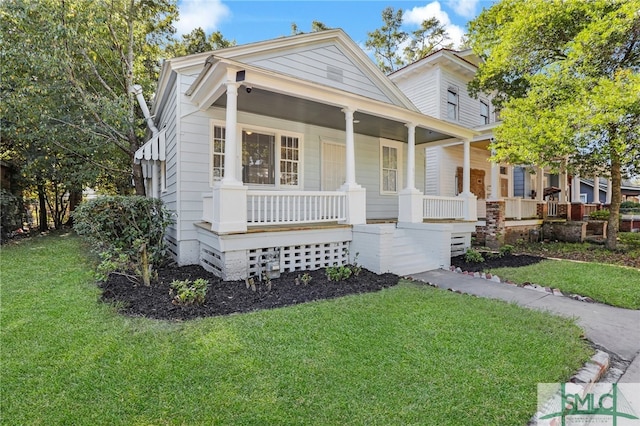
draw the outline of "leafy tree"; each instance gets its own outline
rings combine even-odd
[[[453,43],[449,41],[450,38],[445,28],[436,17],[423,21],[419,29],[411,32],[411,40],[408,46],[404,49],[405,61],[411,63],[423,58],[432,52],[439,48],[449,48],[453,47]]]
[[[332,29],[320,21],[313,20],[311,24],[311,32],[318,32],[327,30]],[[298,25],[294,22],[291,25],[291,34],[293,35],[304,34],[304,32],[299,29]]]
[[[141,145],[146,129],[135,98],[128,90],[134,83],[139,84],[150,94],[157,79],[158,63],[163,47],[171,40],[174,30],[171,24],[177,15],[177,6],[170,0],[118,0],[108,1],[68,0],[5,0],[2,9],[3,33],[9,40],[2,46],[10,50],[6,57],[12,60],[3,64],[3,77],[17,72],[18,78],[3,82],[3,97],[11,100],[3,114],[3,121],[12,122],[13,130],[24,129],[24,133],[13,133],[12,139],[19,144],[17,152],[26,157],[42,152],[49,152],[44,156],[58,158],[64,153],[81,163],[123,177],[125,182],[133,179],[137,193],[144,194],[141,167],[133,163],[133,154]],[[43,171],[43,178],[47,178],[51,171]],[[54,128],[60,137],[52,138]]]
[[[418,29],[409,33],[402,29],[404,11],[401,9],[395,10],[391,7],[386,7],[382,13],[383,27],[368,33],[368,38],[365,43],[366,47],[372,49],[378,65],[384,73],[390,73],[403,66],[421,59],[439,48],[451,48],[453,45],[445,28],[435,16],[423,21]]]
[[[204,31],[200,26],[188,34],[182,36],[182,41],[173,41],[166,49],[166,55],[170,57],[176,57],[216,50],[229,47],[235,46],[236,44],[235,40],[226,40],[220,31],[213,32],[208,37]]]
[[[405,63],[401,54],[401,45],[408,39],[409,35],[401,29],[403,18],[403,13],[402,9],[395,10],[391,7],[387,7],[382,12],[383,26],[373,31],[368,33],[368,37],[365,43],[366,47],[372,49],[378,65],[383,72],[388,73],[395,71]]]
[[[496,103],[501,109],[502,125],[495,130],[495,160],[519,164],[533,164],[549,166],[556,170],[566,166],[569,172],[585,176],[609,174],[613,189],[608,228],[607,247],[615,248],[618,228],[621,178],[639,173],[640,159],[640,0],[612,1],[590,1],[502,0],[483,12],[469,24],[469,41],[472,47],[484,60],[469,87],[471,93],[497,93]]]

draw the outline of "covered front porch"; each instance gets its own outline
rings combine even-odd
[[[449,263],[453,233],[458,244],[470,245],[471,225],[477,220],[475,198],[469,190],[469,143],[473,131],[418,113],[410,105],[387,103],[250,66],[219,58],[213,60],[187,91],[193,103],[203,110],[213,109],[224,113],[224,136],[220,179],[214,181],[211,192],[202,193],[202,221],[196,225],[201,249],[201,264],[228,279],[240,278],[275,267],[281,270],[301,270],[346,263],[357,255],[360,264],[376,272],[410,273],[418,270],[378,261],[382,253],[392,254],[389,235],[400,236],[397,229],[416,228],[410,233],[422,237],[409,243],[420,271]],[[341,184],[329,189],[325,187],[323,177],[325,158],[309,157],[298,161],[294,183],[286,173],[283,154],[273,167],[271,184],[259,184],[247,179],[246,149],[243,142],[256,126],[249,121],[267,122],[271,119],[294,123],[300,135],[296,142],[301,159],[304,147],[310,150],[316,136],[309,128],[322,129],[316,132],[342,136],[340,141],[333,135],[331,141],[343,148]],[[416,187],[416,146],[451,138],[463,139],[466,147],[465,191],[457,196],[447,197],[426,195]],[[438,260],[430,260],[430,254],[421,249],[423,245],[437,246]],[[380,141],[390,141],[390,150],[383,150]],[[369,238],[371,234],[386,235],[374,242]],[[462,231],[449,222],[460,223],[466,229]],[[394,216],[385,215],[384,211],[396,211]],[[390,203],[396,205],[391,209],[383,207]]]
[[[383,192],[389,190],[395,195],[384,200],[397,203],[397,217],[391,218],[403,223],[420,223],[426,220],[448,220],[473,221],[477,219],[475,198],[469,189],[469,144],[473,131],[422,114],[407,106],[396,105],[344,92],[334,93],[333,89],[284,75],[275,75],[262,69],[221,59],[213,60],[212,65],[199,76],[187,93],[199,108],[224,108],[226,133],[224,141],[224,176],[214,183],[212,192],[203,194],[202,220],[210,225],[211,232],[219,234],[244,233],[251,229],[276,225],[325,223],[330,222],[353,225],[365,223],[372,218],[367,209],[367,191]],[[344,183],[334,190],[312,188],[304,183],[291,187],[284,185],[259,185],[243,181],[244,176],[242,127],[238,121],[239,112],[339,130],[344,133]],[[458,196],[448,197],[426,195],[416,188],[416,146],[454,138],[463,139],[465,158],[463,190]],[[366,168],[378,168],[385,159],[360,156],[355,140],[362,135],[403,143],[404,160],[401,166],[391,165],[387,175],[380,177],[378,186],[363,186],[356,178],[357,171]],[[276,164],[276,173],[284,173]],[[401,161],[398,155],[391,161]],[[320,180],[316,174],[312,180]]]

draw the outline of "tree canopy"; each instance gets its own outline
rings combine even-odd
[[[418,60],[439,48],[451,48],[452,44],[444,27],[435,17],[423,21],[418,29],[412,32],[407,32],[402,29],[404,11],[400,9],[396,10],[389,6],[382,11],[383,26],[369,33],[364,46],[372,50],[378,66],[384,73],[390,73],[403,66]]]
[[[621,178],[639,173],[640,163],[640,0],[611,1],[605,0],[590,1],[502,0],[483,12],[469,24],[469,42],[474,51],[484,60],[469,87],[471,94],[482,92],[495,94],[495,103],[501,110],[502,124],[495,130],[495,160],[519,164],[544,165],[556,170],[566,166],[569,172],[583,176],[605,176],[611,180],[613,188],[608,238],[608,246],[615,246],[620,198]]]

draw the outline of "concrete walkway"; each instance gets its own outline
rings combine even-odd
[[[433,284],[440,288],[453,290],[482,297],[497,299],[515,303],[524,307],[546,311],[559,315],[577,318],[577,322],[585,331],[586,336],[589,340],[630,363],[619,382],[640,383],[640,310],[632,310],[613,307],[601,304],[584,302],[565,297],[523,288],[510,284],[496,282],[459,273],[443,270],[434,270],[411,275],[413,279]]]

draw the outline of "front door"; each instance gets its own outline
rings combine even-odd
[[[334,191],[340,188],[346,179],[345,145],[339,143],[323,141],[321,151],[321,190],[326,191]]]

